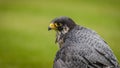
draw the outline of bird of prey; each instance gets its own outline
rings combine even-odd
[[[110,48],[106,42],[94,31],[88,28],[78,25],[70,18],[69,17],[61,16],[56,18],[51,21],[49,27],[48,25],[48,30],[55,30],[56,32],[56,41],[54,42],[58,43],[60,48],[57,53],[54,61],[53,68],[120,68],[119,65],[119,64],[115,56]]]

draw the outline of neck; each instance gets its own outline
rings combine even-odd
[[[66,35],[69,31],[69,29],[66,25],[65,28],[64,26],[62,31],[57,31],[56,35],[56,39],[55,43],[58,43],[60,48],[61,48],[63,43],[64,43]]]

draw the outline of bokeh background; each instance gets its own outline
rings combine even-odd
[[[56,51],[59,49],[57,45],[57,44],[54,43],[55,39],[55,32],[53,31],[48,31],[47,29],[50,22],[53,18],[60,16],[67,16],[72,18],[77,24],[93,29],[105,39],[108,43],[111,48],[118,59],[120,62],[120,0],[58,0],[9,0],[0,0],[0,68],[52,68],[53,62],[55,55]]]

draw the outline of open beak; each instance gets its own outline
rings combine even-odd
[[[56,29],[56,27],[54,23],[50,23],[49,28],[48,26],[48,31],[54,29]]]

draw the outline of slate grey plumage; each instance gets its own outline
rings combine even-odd
[[[57,31],[57,36],[56,43],[57,41],[60,47],[60,50],[57,52],[53,67],[56,68],[119,68],[119,64],[118,64],[117,60],[112,51],[106,42],[94,31],[90,29],[83,27],[84,26],[75,25],[74,27],[68,30],[68,32],[64,33],[61,32],[65,30]],[[67,19],[63,19],[65,17],[62,17],[62,19],[61,23],[62,22],[66,23],[64,22],[70,23],[66,21],[63,21]],[[61,20],[61,16],[60,18],[57,19]],[[64,29],[63,25],[62,28]],[[70,27],[68,26],[67,26],[68,28]]]

